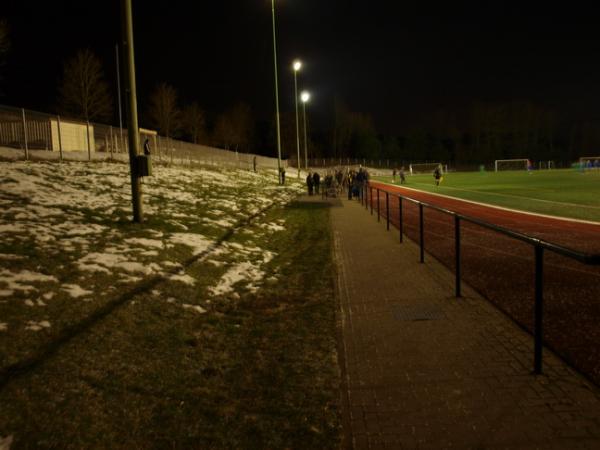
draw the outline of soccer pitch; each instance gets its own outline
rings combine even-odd
[[[406,177],[405,187],[508,208],[549,215],[600,222],[600,170],[581,172],[571,169],[562,170],[524,171],[478,172],[452,172],[445,174],[440,185],[436,187],[432,174],[421,174]],[[376,180],[399,185],[399,177],[393,182],[392,177],[374,177]]]

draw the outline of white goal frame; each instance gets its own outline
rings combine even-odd
[[[505,159],[495,160],[494,164],[495,168],[495,172],[498,172],[498,163],[507,162],[523,162],[524,164],[524,170],[528,170],[529,159],[520,158],[518,159]]]
[[[444,169],[444,165],[438,162],[434,163],[411,163],[409,166],[409,173],[412,175],[418,173],[432,173],[439,165]],[[445,172],[448,170],[443,170]]]

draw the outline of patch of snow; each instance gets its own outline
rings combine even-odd
[[[190,309],[196,311],[196,312],[201,314],[206,313],[206,310],[200,306],[196,305],[185,304],[181,304],[184,309]]]
[[[257,289],[252,283],[262,280],[265,273],[249,262],[242,262],[230,268],[221,278],[217,286],[211,287],[208,290],[214,295],[222,295],[234,291],[233,286],[237,283],[244,281],[251,282],[247,287],[251,292],[255,292]]]
[[[17,273],[11,272],[7,270],[0,270],[0,282],[4,282],[7,286],[8,290],[4,290],[1,292],[8,292],[9,289],[13,291],[18,290],[27,292],[38,289],[33,286],[24,283],[37,282],[59,282],[54,276],[45,275],[40,273],[27,270],[23,270]]]
[[[270,222],[272,223],[264,223],[260,225],[260,227],[268,230],[273,232],[284,231],[285,229],[285,227],[276,223]]]
[[[50,322],[48,321],[42,321],[38,322],[34,321],[28,321],[26,326],[25,328],[26,330],[35,331],[39,331],[45,328],[50,328],[51,326]]]
[[[171,243],[184,245],[189,247],[193,249],[193,254],[197,255],[207,250],[213,243],[213,241],[200,234],[188,233],[175,233],[168,239]]]
[[[178,274],[174,275],[170,275],[169,280],[173,281],[177,281],[191,286],[195,285],[196,281],[194,278],[186,274]]]
[[[0,289],[0,297],[8,297],[13,295],[15,291],[11,290],[2,289],[1,291]]]
[[[67,292],[71,297],[76,298],[77,298],[93,294],[93,291],[89,291],[82,288],[78,285],[74,284],[63,284],[61,288],[63,290]]]
[[[8,254],[4,254],[0,253],[0,259],[12,261],[17,260],[21,260],[26,258],[26,257],[22,255]]]
[[[123,241],[129,244],[138,245],[144,247],[148,247],[162,249],[165,247],[162,241],[156,239],[140,238],[130,238]]]

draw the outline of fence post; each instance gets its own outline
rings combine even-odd
[[[91,161],[91,147],[90,140],[89,125],[89,121],[86,122],[87,138],[88,156],[88,161]]]
[[[461,245],[460,241],[461,237],[460,226],[460,217],[457,215],[455,215],[455,276],[455,295],[457,298],[461,297]]]
[[[390,223],[389,204],[389,194],[386,190],[385,195],[386,193],[386,228],[388,232],[390,228]]]
[[[363,185],[363,189],[364,203],[365,209],[368,209],[368,202],[367,185]]]
[[[58,115],[57,118],[58,141],[59,145],[59,159],[61,163],[63,160],[63,152],[61,130],[61,126],[60,115]]]
[[[542,361],[543,339],[543,257],[544,249],[540,246],[535,246],[535,306],[534,351],[534,374],[542,374]]]
[[[378,187],[377,190],[377,221],[380,222],[380,191]]]
[[[373,214],[373,190],[371,186],[369,184],[369,188],[370,206],[370,212],[372,216]]]
[[[25,111],[23,107],[22,110],[22,116],[23,134],[24,138],[25,156],[25,160],[29,160],[28,142],[27,139],[27,129],[26,124]]]
[[[404,242],[403,241],[403,204],[402,197],[400,196],[398,197],[399,201],[399,233],[400,243]]]
[[[419,231],[420,239],[420,263],[424,263],[424,230],[423,209],[423,204],[419,202],[419,223],[420,227]]]
[[[114,142],[113,129],[111,125],[110,127],[110,148],[111,162],[113,159],[113,148]]]

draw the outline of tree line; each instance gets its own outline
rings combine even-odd
[[[466,107],[451,109],[439,109],[422,115],[410,124],[399,123],[395,133],[379,133],[370,115],[352,110],[336,99],[334,103],[333,120],[329,127],[315,129],[307,122],[309,158],[351,158],[397,162],[438,161],[453,164],[475,164],[488,163],[496,159],[525,158],[536,160],[572,161],[580,156],[600,153],[600,123],[577,119],[531,101],[475,102]],[[210,114],[195,101],[182,105],[175,87],[165,82],[157,84],[145,103],[148,107],[141,110],[141,124],[145,127],[155,129],[163,136],[238,151],[272,155],[276,153],[275,120],[257,120],[249,105],[240,102],[220,114]],[[101,60],[89,49],[82,49],[65,61],[58,89],[57,112],[88,121],[111,122],[114,116],[113,96],[104,75]],[[280,116],[283,157],[295,158],[297,150],[295,111],[284,112]],[[0,19],[0,70],[4,64],[10,45],[8,23]],[[304,126],[300,113],[300,131]],[[301,156],[305,145],[301,141]]]

